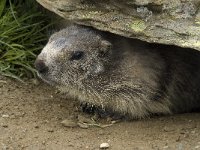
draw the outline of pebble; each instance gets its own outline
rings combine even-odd
[[[2,150],[8,150],[9,148],[9,147],[3,144],[2,145]]]
[[[8,128],[8,126],[9,125],[5,124],[0,125],[5,128]]]
[[[7,81],[3,80],[0,80],[0,83],[5,83],[6,85]]]
[[[40,84],[39,80],[37,79],[31,79],[32,84],[36,85],[36,86]]]
[[[54,129],[50,128],[46,130],[49,132],[54,132]]]
[[[195,149],[199,149],[200,147],[200,145],[195,146]]]
[[[78,123],[78,126],[81,128],[85,129],[89,128],[89,125],[85,123]]]
[[[46,141],[42,141],[42,144],[46,144]]]
[[[107,143],[103,143],[101,144],[100,145],[100,149],[106,149],[110,147],[111,146]]]
[[[37,129],[39,128],[39,125],[37,125],[33,126]]]
[[[78,124],[76,124],[78,123],[73,120],[67,119],[66,119],[62,121],[61,124],[66,127],[77,127]]]
[[[197,133],[193,130],[193,131],[190,132],[193,134]]]
[[[4,115],[3,113],[2,118],[9,118],[9,115],[5,114]]]
[[[170,147],[167,145],[162,148],[164,149],[168,149]]]
[[[175,130],[175,129],[171,127],[165,126],[163,129],[164,132],[170,132]]]

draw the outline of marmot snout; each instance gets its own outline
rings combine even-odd
[[[200,73],[199,69],[200,59],[199,53],[194,51],[183,49],[172,50],[163,48],[151,48],[138,41],[117,36],[107,33],[103,33],[87,27],[77,26],[70,26],[52,35],[36,61],[35,64],[38,74],[43,80],[65,92],[67,92],[71,95],[76,97],[82,102],[87,103],[128,116],[132,118],[144,117],[154,113],[167,114],[175,112],[186,112],[200,107]]]

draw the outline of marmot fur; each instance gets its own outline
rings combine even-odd
[[[151,45],[137,40],[125,38],[120,36],[105,32],[101,32],[89,27],[85,27],[76,25],[72,25],[52,35],[47,44],[37,58],[35,65],[39,76],[48,83],[73,96],[78,98],[81,102],[93,105],[132,118],[142,118],[151,114],[166,114],[186,112],[196,109],[200,107],[200,55],[198,51],[170,46]]]

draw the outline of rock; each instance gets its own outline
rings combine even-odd
[[[49,132],[54,132],[54,129],[50,128],[46,130]]]
[[[194,129],[192,132],[191,130],[191,134],[195,134],[196,132]]]
[[[107,143],[103,143],[101,144],[100,145],[100,149],[106,149],[110,147],[111,146]]]
[[[175,130],[172,126],[164,126],[163,131],[166,132],[171,132]]]
[[[5,114],[4,115],[3,113],[2,118],[9,118],[9,115]]]
[[[166,145],[162,148],[164,149],[168,149],[169,147],[170,146]]]
[[[33,85],[38,86],[40,83],[38,79],[31,79],[30,81]]]
[[[0,80],[0,83],[6,84],[7,82],[8,81],[2,80]]]
[[[89,125],[85,123],[80,123],[79,121],[78,125],[79,127],[85,129],[89,128]]]
[[[200,145],[195,146],[195,149],[199,149],[200,147]]]
[[[66,119],[62,121],[61,124],[66,127],[77,127],[78,125],[76,121],[70,119]]]
[[[2,127],[7,128],[8,128],[8,125],[6,124],[1,124]]]
[[[196,49],[200,51],[200,0],[173,0],[173,2],[165,0],[111,0],[107,1],[73,0],[37,0],[41,5],[66,19],[77,23],[94,27],[101,30],[107,31],[127,37],[140,39],[146,41],[173,45],[177,45],[183,47],[187,47]]]
[[[37,125],[33,126],[37,129],[39,128],[39,125]]]

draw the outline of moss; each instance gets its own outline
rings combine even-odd
[[[141,32],[145,30],[147,26],[143,20],[134,20],[131,24],[131,26],[130,26],[132,30],[134,30],[136,32]]]

